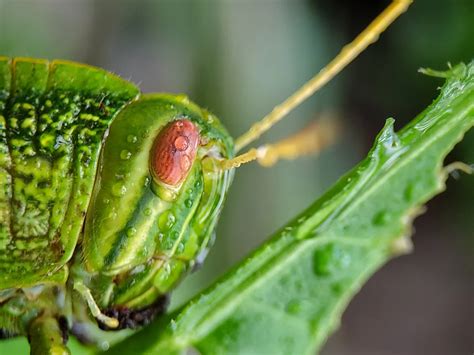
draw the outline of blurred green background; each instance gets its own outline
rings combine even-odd
[[[106,68],[138,84],[144,92],[185,92],[195,101],[218,115],[235,138],[314,74],[383,9],[390,1],[244,0],[165,0],[151,1],[111,0],[0,0],[0,55],[69,59]],[[216,244],[201,270],[189,277],[173,295],[173,308],[208,285],[314,200],[340,176],[364,156],[387,117],[396,117],[398,129],[430,103],[442,82],[416,73],[419,67],[447,68],[447,62],[469,61],[474,58],[474,0],[416,0],[408,12],[374,45],[325,88],[262,138],[261,143],[274,141],[300,129],[323,112],[335,111],[346,127],[337,144],[318,156],[282,163],[268,170],[253,163],[238,170],[218,228]],[[329,341],[322,354],[433,354],[472,354],[474,340],[473,281],[474,177],[453,176],[448,182],[448,192],[428,203],[428,213],[416,220],[415,252],[391,262],[373,277],[349,306],[339,330]],[[448,159],[474,163],[474,131],[470,133]],[[25,343],[11,340],[0,346],[0,353],[13,353],[25,349]]]

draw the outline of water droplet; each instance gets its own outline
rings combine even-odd
[[[160,230],[165,231],[170,229],[174,224],[176,220],[176,219],[174,215],[171,211],[166,211],[162,213],[159,218],[158,223]]]
[[[146,208],[143,212],[144,215],[146,216],[150,216],[152,214],[152,210],[150,208]]]
[[[127,142],[132,143],[136,143],[138,139],[135,135],[128,135],[127,138]]]
[[[151,184],[151,188],[154,193],[161,199],[168,202],[171,202],[175,200],[177,196],[177,192],[173,189],[164,186],[160,184]]]
[[[126,160],[130,159],[132,153],[130,151],[126,150],[122,150],[120,154],[120,157],[122,160]]]
[[[161,243],[163,249],[166,250],[170,250],[173,246],[173,242],[170,238],[166,238],[162,243],[162,245]]]
[[[117,214],[118,215],[115,209],[114,209],[109,213],[108,218],[113,219],[117,218]]]
[[[186,199],[185,201],[185,205],[187,208],[191,208],[193,204],[193,200],[191,199]]]
[[[183,252],[185,248],[184,243],[179,243],[177,247],[177,253],[181,253]]]
[[[132,237],[134,234],[135,236],[136,230],[134,227],[129,227],[131,228],[128,228],[126,233],[128,237]]]
[[[112,193],[113,195],[118,197],[122,196],[126,193],[127,189],[126,186],[121,183],[117,183],[113,185],[112,189]]]
[[[104,204],[109,204],[110,202],[111,201],[107,198],[104,198],[103,201]]]
[[[180,234],[176,231],[173,231],[171,234],[171,240],[174,241],[178,239],[179,235]]]
[[[149,185],[150,181],[151,181],[150,177],[145,177],[144,181],[144,185],[146,186]]]
[[[110,345],[108,341],[102,341],[100,344],[100,349],[103,351],[107,351],[110,347]]]
[[[200,188],[202,185],[202,184],[201,180],[197,180],[194,185],[196,188]]]

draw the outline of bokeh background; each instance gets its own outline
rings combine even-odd
[[[384,8],[390,1],[246,0],[83,0],[0,0],[0,55],[69,59],[103,67],[139,84],[143,92],[165,92],[186,93],[196,102],[217,114],[235,138],[315,73]],[[340,176],[366,155],[375,136],[387,117],[395,117],[399,128],[428,105],[437,94],[441,81],[416,73],[419,67],[446,68],[448,64],[474,59],[474,0],[416,0],[409,11],[374,45],[325,88],[262,138],[261,143],[274,141],[300,129],[324,112],[335,112],[346,128],[338,143],[319,156],[281,163],[269,170],[253,164],[238,169],[217,232],[217,241],[202,269],[188,278],[175,293],[172,303],[175,307],[212,282],[313,201]],[[338,332],[330,338],[321,354],[376,354],[380,355],[411,354],[470,354],[474,351],[473,262],[474,208],[474,177],[455,175],[448,180],[448,192],[428,203],[428,213],[416,219],[415,252],[391,262],[376,274],[350,304]],[[448,159],[474,163],[474,132],[470,132]],[[25,343],[14,340],[0,345],[0,354],[25,350]]]

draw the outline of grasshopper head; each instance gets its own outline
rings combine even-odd
[[[172,289],[185,273],[201,260],[212,243],[212,234],[232,177],[232,171],[218,169],[216,159],[232,157],[233,151],[232,141],[215,116],[197,107],[182,96],[156,94],[144,96],[121,111],[114,120],[105,141],[91,203],[87,215],[82,244],[81,275],[101,308],[115,308],[138,309],[148,306]]]

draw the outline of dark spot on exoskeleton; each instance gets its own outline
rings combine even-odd
[[[60,287],[56,286],[55,285],[52,289],[52,291],[54,295],[55,296],[56,296],[60,295],[62,291]]]
[[[107,106],[110,105],[110,101],[107,97],[108,95],[106,94],[104,95],[103,95],[99,102],[99,103],[98,107],[100,111],[103,115],[107,114]]]
[[[169,295],[165,293],[152,304],[139,310],[134,310],[124,307],[118,307],[106,309],[103,313],[110,317],[116,318],[119,322],[119,326],[116,328],[110,328],[98,321],[99,327],[104,330],[119,330],[128,328],[133,329],[147,325],[157,317],[165,312],[169,303]]]
[[[69,325],[66,317],[62,316],[58,318],[58,324],[61,331],[61,333],[62,339],[64,344],[67,344],[69,336]]]
[[[56,238],[58,239],[53,239],[49,244],[49,248],[54,255],[62,255],[64,252],[63,247],[60,241],[60,238]]]
[[[99,109],[102,115],[105,115],[106,113],[106,106],[102,100],[99,104]]]

